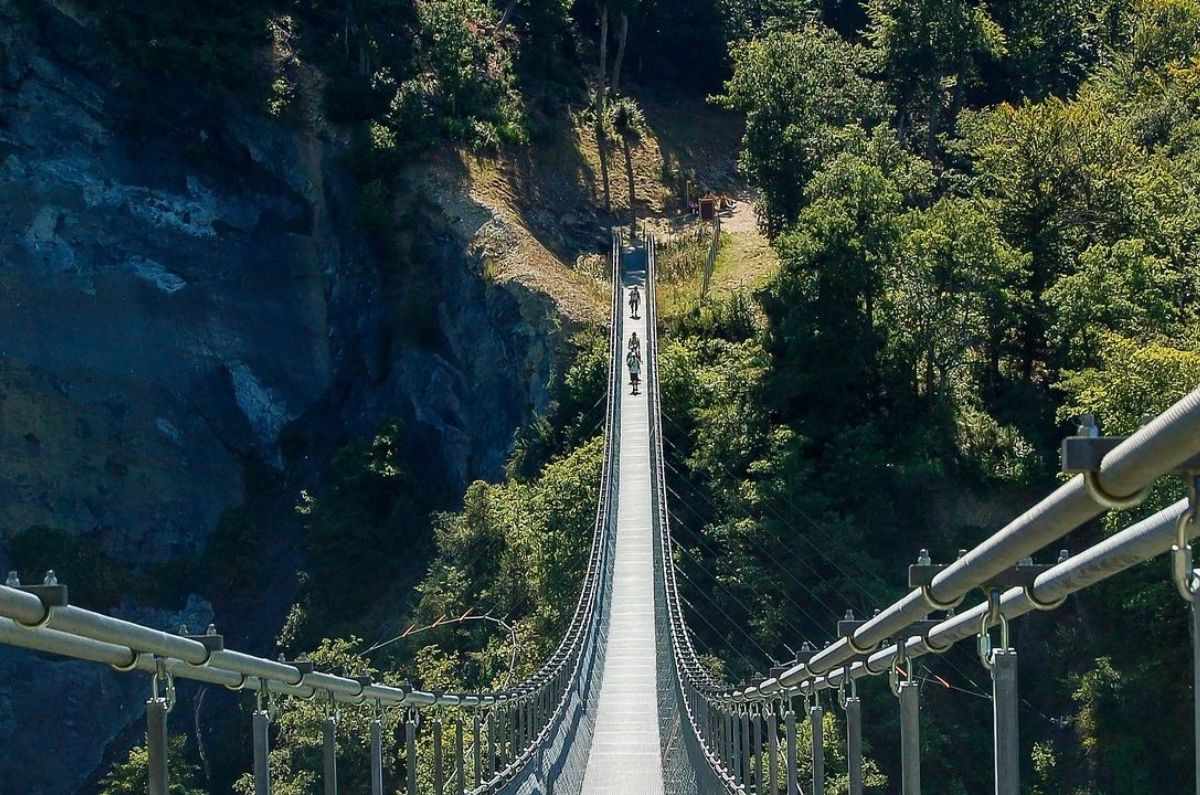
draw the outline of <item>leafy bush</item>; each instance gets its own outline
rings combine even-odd
[[[149,755],[146,746],[135,746],[124,761],[115,763],[110,771],[100,783],[99,795],[143,795],[148,791],[149,773]],[[192,762],[185,735],[173,735],[168,738],[168,757],[169,795],[204,795],[207,791],[201,779],[199,766]]]

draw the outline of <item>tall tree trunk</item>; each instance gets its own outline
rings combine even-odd
[[[618,31],[618,43],[611,86],[612,92],[615,94],[619,93],[619,89],[623,60],[625,53],[628,33],[629,21],[627,13],[621,11],[620,18],[620,25]]]
[[[501,30],[507,22],[517,3],[517,0],[511,0],[505,9],[497,25],[497,30]]]
[[[965,91],[967,80],[972,64],[969,54],[965,51],[961,56],[959,61],[957,77],[953,94],[949,116],[949,121],[952,131],[965,100]]]
[[[622,143],[624,155],[629,197],[629,207],[631,228],[636,228],[635,191],[635,180],[629,141],[628,137],[622,136]]]
[[[930,92],[928,112],[928,124],[926,148],[926,158],[931,161],[935,161],[936,138],[939,120],[941,100],[940,93],[940,85],[935,85]]]
[[[603,116],[597,116],[595,132],[599,156],[603,187],[605,211],[611,213],[610,180],[608,166],[607,143],[607,136],[604,126]]]
[[[607,54],[608,32],[608,5],[606,1],[601,5],[600,12],[600,59],[599,64],[598,109],[602,115],[606,107],[607,93]]]
[[[357,32],[357,27],[355,17],[353,0],[344,0],[343,5],[344,27],[343,35],[344,41],[344,52],[345,60],[349,63],[351,59],[351,39]]]

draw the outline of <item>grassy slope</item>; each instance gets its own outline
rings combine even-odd
[[[624,158],[619,146],[609,155],[611,214],[605,212],[599,153],[593,132],[580,112],[552,122],[532,145],[490,156],[446,152],[413,168],[420,189],[444,211],[456,232],[483,258],[486,275],[499,283],[515,281],[551,298],[568,323],[602,322],[607,311],[606,264],[608,225],[628,222],[628,186]],[[632,150],[637,217],[663,234],[680,233],[695,223],[683,212],[682,175],[691,174],[693,187],[740,197],[738,207],[724,219],[727,243],[721,251],[714,286],[721,292],[761,285],[779,264],[772,250],[757,229],[749,197],[736,174],[736,158],[741,132],[740,120],[697,99],[677,100],[641,94],[638,98],[646,115],[647,133]]]

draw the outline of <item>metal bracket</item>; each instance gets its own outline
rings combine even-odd
[[[48,570],[42,584],[34,585],[22,585],[16,572],[10,572],[4,584],[8,587],[30,594],[38,598],[43,609],[43,615],[39,620],[29,624],[17,620],[18,625],[29,628],[40,628],[45,626],[50,620],[53,608],[65,607],[69,606],[68,589],[66,585],[59,583],[53,570]]]
[[[908,588],[921,588],[928,587],[936,576],[948,568],[951,564],[943,564],[923,563],[919,562],[908,566]]]
[[[878,644],[871,647],[860,646],[854,639],[853,635],[859,628],[869,621],[865,619],[855,619],[853,610],[847,610],[844,618],[838,621],[836,627],[837,635],[846,641],[852,651],[859,656],[868,656],[879,648]]]
[[[1103,458],[1110,452],[1126,440],[1129,436],[1095,436],[1079,435],[1064,438],[1061,449],[1061,471],[1065,474],[1079,474],[1089,472],[1098,472]]]
[[[1151,484],[1130,495],[1114,495],[1105,490],[1098,477],[1104,456],[1130,437],[1126,436],[1101,436],[1093,415],[1088,414],[1081,417],[1076,435],[1065,438],[1062,444],[1061,471],[1065,474],[1082,474],[1089,497],[1098,504],[1109,510],[1124,510],[1141,504],[1150,493]]]
[[[180,633],[182,637],[199,643],[204,646],[206,653],[206,659],[199,665],[206,665],[214,652],[224,651],[224,644],[223,635],[217,633],[215,626],[210,624],[208,628],[204,634],[189,634],[185,632]]]
[[[774,678],[778,679],[782,674],[798,665],[806,665],[818,651],[811,643],[805,641],[800,650],[796,652],[793,660],[778,666],[773,666],[769,669],[768,678]]]
[[[910,637],[919,637],[926,647],[935,654],[939,654],[949,650],[950,646],[941,647],[930,642],[929,633],[942,622],[942,620],[927,619],[915,622],[896,634],[895,644],[905,643]]]
[[[282,664],[296,668],[301,674],[303,676],[314,672],[315,668],[315,664],[309,660],[281,660]]]
[[[304,659],[296,660],[285,660],[281,653],[279,661],[281,664],[290,666],[296,668],[301,678],[291,685],[296,686],[303,684],[304,678],[315,670],[315,665],[312,661]],[[311,700],[315,698],[319,692],[316,688],[312,688],[312,694],[306,697],[306,700]]]
[[[1030,559],[1025,559],[1014,566],[1000,572],[980,585],[985,592],[996,590],[1002,591],[1017,587],[1031,590],[1037,577],[1052,568],[1052,564],[1036,564]]]
[[[22,586],[18,589],[37,597],[47,609],[54,607],[64,607],[69,606],[69,600],[68,587],[62,583],[53,585],[38,585]]]
[[[934,578],[948,568],[952,564],[933,564],[928,549],[921,549],[916,563],[908,566],[908,588],[920,589],[923,598],[930,610],[937,610],[949,612],[957,608],[962,602],[965,595],[949,602],[943,602],[934,597],[931,588]],[[965,550],[960,550],[959,557],[965,554]]]

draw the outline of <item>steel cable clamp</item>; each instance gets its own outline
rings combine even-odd
[[[1176,539],[1171,551],[1171,568],[1172,578],[1180,595],[1185,601],[1193,602],[1200,591],[1200,572],[1194,566],[1190,542],[1190,530],[1200,515],[1200,470],[1193,470],[1186,473],[1188,493],[1188,507],[1176,522]]]
[[[176,693],[174,677],[166,668],[166,659],[155,655],[155,671],[151,680],[152,700],[164,702],[165,712],[169,714],[173,709],[176,703]]]
[[[896,652],[893,656],[888,673],[889,677],[888,679],[889,687],[894,696],[898,698],[901,696],[901,686],[899,678],[899,671],[900,665],[908,660],[907,656],[906,641],[902,640],[898,640],[896,644]],[[906,681],[912,681],[911,672],[906,671]],[[867,669],[871,670],[868,664]]]
[[[843,669],[843,677],[837,688],[837,702],[844,712],[847,709],[850,698],[858,699],[856,681],[850,676],[850,666],[846,665]],[[848,698],[846,694],[846,686],[849,682],[850,692]]]
[[[999,622],[1001,630],[1001,650],[1011,650],[1009,634],[1009,623],[1007,618],[1001,610],[1000,600],[1001,594],[998,589],[992,589],[989,594],[988,603],[988,609],[981,618],[980,629],[978,636],[978,653],[983,666],[990,671],[994,668],[994,653],[990,635],[990,630],[993,624]]]

